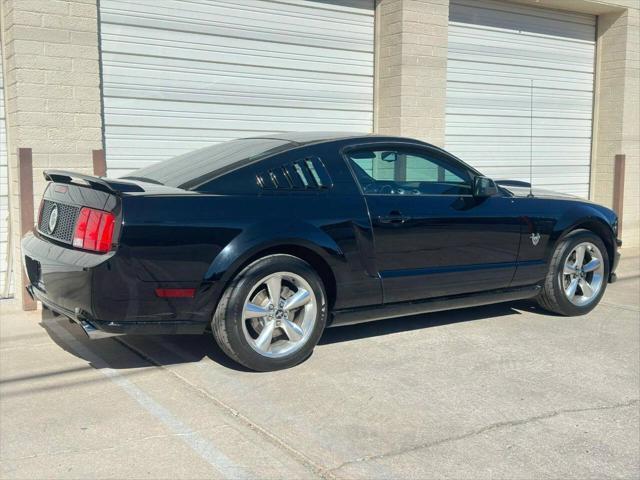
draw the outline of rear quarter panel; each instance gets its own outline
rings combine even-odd
[[[341,195],[330,191],[317,193],[294,193],[280,192],[262,195],[214,195],[208,194],[177,196],[129,197],[123,198],[124,226],[117,257],[131,271],[135,271],[138,281],[169,286],[197,286],[199,290],[193,310],[212,311],[225,286],[242,267],[265,251],[280,246],[300,246],[312,251],[321,257],[333,271],[337,288],[335,307],[339,308],[376,303],[382,299],[378,276],[368,268],[365,252],[370,250],[371,235],[368,215],[362,199],[359,195]]]

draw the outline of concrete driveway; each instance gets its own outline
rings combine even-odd
[[[78,327],[60,319],[44,318],[41,312],[22,314],[12,302],[0,302],[0,457],[2,478],[513,478],[638,478],[640,474],[640,305],[639,258],[627,251],[617,284],[610,285],[602,304],[586,318],[561,318],[549,315],[528,301],[412,317],[328,330],[308,362],[290,370],[265,374],[247,372],[225,358],[208,335],[183,337],[129,337],[88,341]]]

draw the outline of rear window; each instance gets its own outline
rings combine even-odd
[[[214,179],[228,172],[258,160],[287,149],[290,144],[287,140],[264,138],[248,138],[229,141],[207,147],[172,158],[135,171],[124,177],[184,189],[196,189],[201,185]]]

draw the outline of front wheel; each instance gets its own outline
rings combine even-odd
[[[288,368],[301,362],[309,356],[317,343],[326,325],[327,311],[325,290],[321,280],[313,268],[301,259],[288,255],[278,254],[268,256],[254,262],[241,271],[225,291],[216,310],[212,322],[213,335],[219,345],[228,355],[239,363],[253,370],[266,371]]]
[[[609,261],[606,248],[600,237],[586,230],[575,230],[560,241],[553,255],[550,265],[550,269],[545,281],[542,291],[538,298],[538,303],[545,309],[567,316],[574,316],[586,314],[597,306],[605,291],[609,274]]]

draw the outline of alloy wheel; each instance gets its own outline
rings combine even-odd
[[[242,327],[245,338],[251,347],[261,355],[272,358],[287,356],[297,351],[307,342],[313,331],[317,315],[317,300],[312,288],[306,280],[297,274],[289,272],[277,272],[262,279],[254,285],[244,303],[242,317]]]
[[[560,275],[561,284],[563,288],[565,296],[573,305],[580,306],[586,306],[595,300],[598,296],[603,286],[605,269],[603,255],[599,248],[591,242],[584,242],[575,246],[567,257],[563,269]]]

